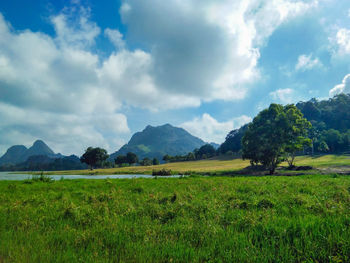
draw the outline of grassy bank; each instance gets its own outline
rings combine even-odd
[[[161,169],[172,170],[172,172],[176,174],[181,173],[196,173],[200,174],[207,173],[223,173],[231,171],[238,171],[250,165],[248,160],[244,161],[242,159],[226,160],[214,159],[212,160],[206,160],[186,162],[170,163],[154,166],[137,166],[106,169],[96,169],[92,171],[88,170],[65,171],[45,172],[46,175],[55,174],[80,174],[82,175],[95,174],[152,174],[153,169],[159,170]],[[318,168],[337,166],[350,166],[350,155],[325,155],[323,156],[317,156],[313,157],[309,156],[301,156],[296,158],[296,164],[306,166],[306,165]],[[288,166],[285,162],[282,166]]]
[[[0,181],[0,262],[186,262],[350,262],[350,177],[340,176],[313,175],[293,177],[264,177],[234,178],[222,177],[210,178],[198,177],[163,179],[97,180],[67,180],[52,182],[16,181],[18,182]]]

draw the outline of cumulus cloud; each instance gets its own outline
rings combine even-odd
[[[258,77],[257,63],[260,56],[259,49],[278,26],[285,21],[303,13],[310,8],[316,5],[317,1],[294,1],[282,0],[276,1],[250,0],[239,1],[235,0],[213,1],[206,1],[192,0],[184,2],[175,0],[165,1],[152,0],[147,2],[139,0],[125,0],[120,10],[123,21],[128,27],[128,37],[130,41],[141,42],[149,49],[153,61],[152,74],[156,86],[171,93],[179,93],[198,98],[206,101],[215,99],[232,100],[245,98],[247,91],[246,84],[255,81]]]
[[[342,54],[350,54],[350,30],[345,28],[342,28],[338,30],[336,36],[336,41],[337,43],[339,48],[339,52]]]
[[[312,54],[308,55],[304,55],[306,54],[299,56],[298,61],[295,67],[295,70],[304,72],[305,71],[310,70],[317,67],[319,68],[323,66],[319,59],[317,58],[312,59]]]
[[[285,88],[287,89],[279,89],[275,91],[271,92],[270,93],[271,98],[274,100],[276,100],[282,103],[292,103],[293,101],[293,96],[294,90],[289,88]]]
[[[119,30],[115,29],[106,28],[104,32],[105,34],[115,46],[116,48],[120,49],[124,49],[125,47],[125,41],[123,40],[123,36],[120,32]]]
[[[345,76],[341,84],[337,85],[333,88],[330,90],[329,95],[331,97],[342,93],[346,93],[346,94],[350,93],[350,74],[349,74]]]
[[[7,139],[1,139],[0,151],[19,139],[13,140],[7,136],[30,139],[40,138],[52,142],[58,149],[67,150],[63,145],[64,141],[69,139],[72,151],[81,152],[81,146],[98,143],[110,149],[118,147],[121,141],[108,139],[108,134],[115,133],[113,138],[129,132],[125,115],[120,113],[123,104],[151,110],[175,109],[186,107],[197,107],[203,102],[219,99],[228,100],[235,100],[244,98],[248,92],[247,85],[259,77],[258,63],[259,51],[276,28],[284,22],[303,13],[315,5],[318,1],[273,0],[244,0],[203,1],[195,0],[183,1],[171,0],[167,1],[151,0],[147,2],[139,0],[124,0],[120,9],[121,17],[127,28],[125,37],[116,29],[105,29],[104,34],[117,48],[106,57],[102,57],[96,45],[96,38],[101,35],[101,30],[95,22],[91,21],[90,10],[79,5],[79,1],[73,1],[72,6],[49,18],[55,31],[53,36],[39,32],[14,30],[0,13],[0,103],[5,111],[0,127],[2,136],[6,133]],[[22,121],[30,118],[33,122],[26,122],[26,134],[19,128]],[[129,49],[128,42],[135,48],[135,43],[140,43],[142,48]],[[52,139],[53,135],[58,136],[57,142]],[[11,114],[12,110],[19,115]],[[85,133],[93,134],[88,137]]]
[[[201,117],[197,117],[190,121],[182,123],[179,127],[182,127],[188,131],[192,134],[202,139],[207,142],[222,143],[225,139],[226,135],[233,129],[238,128],[252,120],[250,117],[244,115],[225,122],[219,122],[209,114],[205,113]]]

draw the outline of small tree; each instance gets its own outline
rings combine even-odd
[[[127,162],[127,157],[124,155],[121,155],[117,156],[115,160],[115,164],[119,166],[119,167],[123,165],[121,164],[126,164]]]
[[[322,141],[319,145],[317,149],[319,152],[326,153],[329,151],[329,148],[326,142],[324,141]]]
[[[138,158],[137,155],[131,152],[128,152],[126,156],[126,162],[130,164],[130,165],[138,162]]]
[[[311,127],[311,123],[305,119],[299,109],[294,105],[288,105],[284,107],[285,117],[286,115],[287,123],[286,130],[287,128],[286,137],[286,146],[285,144],[286,159],[290,167],[293,167],[295,158],[297,152],[301,151],[305,147],[310,147],[312,144],[312,140],[306,137],[308,131]]]
[[[159,160],[156,158],[154,158],[152,162],[154,166],[155,165],[159,165]]]
[[[98,148],[89,147],[81,157],[80,160],[83,163],[85,163],[89,165],[91,170],[93,170],[93,167],[100,166],[107,158],[108,160],[109,155],[108,155],[106,150],[101,148],[96,147]]]
[[[148,159],[150,158],[145,157],[141,162],[140,164],[143,166],[148,166],[152,165],[152,160]]]
[[[163,156],[163,160],[166,162],[169,162],[171,160],[171,156],[167,154]]]

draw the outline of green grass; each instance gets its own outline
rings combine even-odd
[[[311,176],[285,177],[198,177],[118,180],[66,180],[51,182],[46,180],[8,181],[0,181],[0,262],[350,262],[350,176],[313,175]]]
[[[184,173],[192,174],[219,173],[217,174],[234,171],[236,172],[250,165],[249,160],[235,159],[231,160],[223,159],[212,159],[210,160],[206,160],[186,162],[170,163],[154,166],[137,166],[116,168],[104,169],[96,169],[92,171],[88,170],[64,171],[44,172],[48,175],[53,174],[79,174],[83,175],[92,174],[151,174],[153,169],[159,170],[163,169],[170,170],[175,174]],[[350,166],[350,155],[324,155],[314,157],[306,156],[296,157],[296,165],[309,165],[317,168],[337,166]],[[283,163],[282,166],[287,166],[287,163]]]

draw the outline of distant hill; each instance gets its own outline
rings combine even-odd
[[[77,156],[73,155],[69,156],[63,156],[59,158],[51,158],[46,155],[34,155],[30,157],[24,162],[13,165],[6,165],[0,166],[0,171],[41,171],[43,170],[48,171],[69,170],[73,170],[86,169],[87,165],[80,162],[80,160]]]
[[[110,160],[114,160],[119,155],[124,155],[130,152],[134,153],[141,159],[146,158],[144,157],[162,159],[164,155],[168,154],[173,156],[178,155],[184,155],[205,144],[204,141],[192,135],[182,128],[174,127],[168,123],[164,125],[155,127],[148,125],[142,132],[138,132],[133,135],[129,142],[118,151],[110,155]]]
[[[61,170],[78,169],[82,169],[86,167],[86,165],[82,164],[77,156],[72,155],[67,157],[60,154],[55,154],[53,150],[49,147],[41,140],[36,140],[30,148],[26,148],[25,146],[21,145],[16,145],[9,148],[6,152],[0,159],[0,170],[5,171],[11,171],[34,170]]]
[[[60,154],[56,155],[42,140],[38,140],[34,142],[34,144],[28,149],[22,145],[18,145],[10,147],[7,151],[0,159],[0,165],[19,164],[17,163],[25,162],[30,156],[41,155],[47,156],[53,158],[57,158],[62,156]]]

